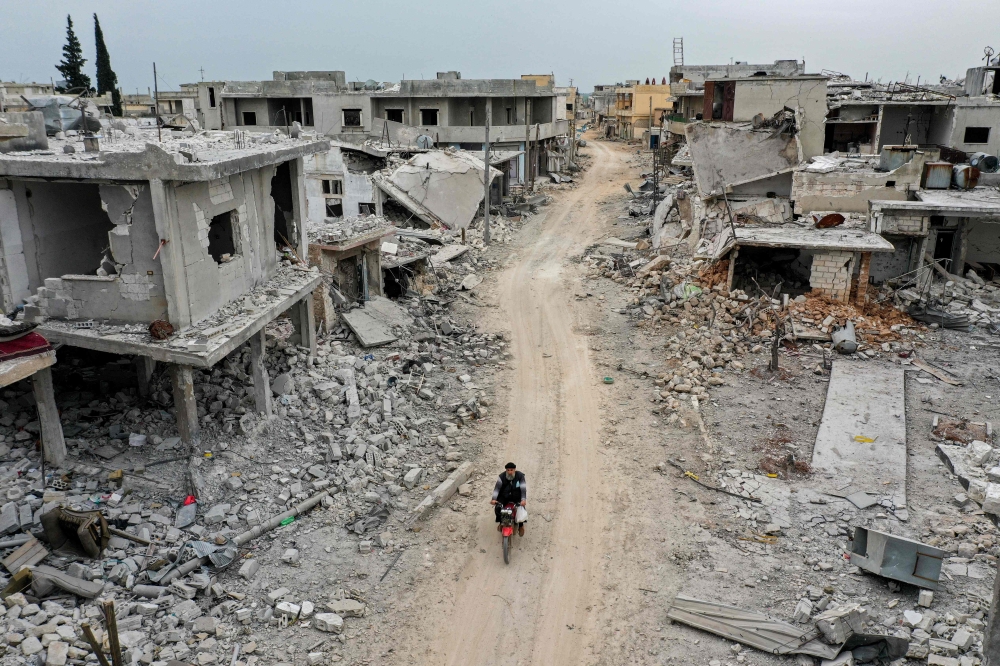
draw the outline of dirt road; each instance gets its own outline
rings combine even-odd
[[[530,523],[523,544],[516,542],[509,567],[499,558],[499,542],[492,516],[486,511],[477,519],[475,543],[470,545],[451,607],[445,610],[446,617],[430,617],[425,624],[438,629],[432,653],[436,662],[450,665],[527,663],[552,665],[588,663],[593,657],[590,648],[595,635],[591,625],[600,572],[601,540],[606,512],[601,509],[601,456],[597,454],[601,424],[597,373],[590,359],[586,337],[576,333],[571,288],[564,279],[564,263],[599,235],[597,202],[619,188],[625,175],[622,150],[616,146],[594,142],[594,166],[584,175],[580,187],[555,201],[537,232],[499,279],[499,308],[511,332],[515,364],[506,438],[500,458],[513,460],[528,475]]]

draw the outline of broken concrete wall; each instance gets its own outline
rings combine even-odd
[[[695,179],[702,197],[721,195],[723,186],[740,184],[771,177],[790,170],[800,163],[799,145],[796,136],[787,134],[776,134],[771,130],[756,130],[717,123],[688,123],[686,134],[691,153]]]
[[[262,167],[215,181],[180,184],[172,189],[182,248],[190,321],[197,322],[212,314],[223,305],[239,297],[273,276],[277,265],[277,256],[274,240],[274,202],[270,195],[274,167]],[[235,251],[227,262],[217,262],[209,252],[209,231],[213,218],[229,214]]]
[[[966,260],[982,263],[1000,263],[1000,222],[995,221],[971,218],[967,224],[968,232],[966,239],[967,247]]]
[[[344,217],[355,217],[361,215],[359,203],[374,203],[375,199],[374,188],[371,177],[368,173],[351,170],[345,160],[343,149],[335,146],[326,152],[315,154],[304,159],[306,176],[305,182],[307,217],[309,223],[321,224],[327,216],[326,207],[328,199],[339,198],[323,192],[323,180],[339,180],[342,184],[342,193],[339,197],[342,204]]]
[[[834,170],[824,173],[800,169],[794,172],[792,180],[792,197],[796,214],[806,214],[814,211],[867,212],[869,200],[891,200],[904,201],[909,199],[909,192],[919,189],[924,163],[937,158],[937,152],[918,151],[910,161],[894,170],[887,172],[879,172],[872,170]]]
[[[923,238],[919,237],[882,234],[896,247],[894,252],[880,252],[872,254],[869,274],[875,284],[880,284],[889,279],[900,276],[914,269],[918,264],[918,255]]]
[[[2,292],[4,312],[9,312],[31,294],[26,263],[19,225],[16,200],[10,181],[0,179],[0,292]]]
[[[104,210],[99,185],[92,183],[80,183],[25,181],[13,180],[12,187],[17,209],[17,222],[23,248],[30,291],[42,286],[45,279],[66,274],[95,274],[101,263],[104,249],[108,246],[108,233],[114,226]]]
[[[796,77],[792,78],[763,78],[759,80],[741,80],[736,82],[733,117],[734,122],[749,121],[758,113],[768,118],[787,107],[797,112],[799,127],[799,138],[804,159],[823,154],[825,135],[825,119],[828,111],[826,98],[827,80],[821,77]]]
[[[93,275],[61,275],[63,287],[74,303],[75,315],[70,313],[70,318],[105,318],[121,321],[147,322],[166,318],[167,306],[162,271],[158,260],[152,259],[160,243],[154,219],[151,196],[148,185],[144,184],[100,185],[100,193],[108,216],[115,226],[108,234],[110,257],[115,265],[117,276],[110,275],[112,282],[108,283]],[[49,316],[59,316],[50,311]]]

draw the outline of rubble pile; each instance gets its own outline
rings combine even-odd
[[[322,224],[314,223],[310,225],[308,231],[310,241],[318,243],[334,243],[361,236],[367,235],[382,229],[388,230],[392,225],[384,219],[374,215],[360,217],[330,218],[325,218]]]
[[[800,329],[815,329],[826,336],[849,321],[854,322],[857,338],[873,347],[869,356],[876,354],[876,347],[885,352],[912,351],[919,337],[926,329],[906,314],[885,302],[878,302],[873,299],[861,306],[835,301],[821,294],[813,292],[796,298],[789,303],[789,311],[795,325]]]
[[[265,552],[272,544],[248,543],[228,568],[201,568],[168,582],[175,565],[203,555],[315,494],[327,492],[315,518],[297,519],[277,529],[270,538],[286,543],[279,567],[297,564],[294,542],[323,524],[343,525],[356,540],[359,553],[405,547],[393,533],[429,491],[458,468],[470,453],[463,430],[488,414],[490,401],[475,378],[478,370],[508,358],[505,340],[495,335],[480,335],[448,313],[445,299],[434,296],[401,301],[413,320],[401,342],[372,354],[347,341],[325,338],[314,356],[293,341],[291,324],[279,319],[268,327],[265,356],[277,418],[268,422],[254,414],[249,346],[243,345],[212,369],[193,373],[204,455],[193,460],[206,489],[196,504],[184,505],[187,456],[174,432],[170,386],[164,372],[153,375],[148,402],[126,383],[136,374],[129,360],[95,366],[77,358],[54,368],[70,458],[62,469],[42,468],[36,448],[38,425],[32,418],[30,387],[22,383],[5,389],[0,420],[0,474],[7,485],[0,509],[0,537],[33,534],[45,541],[41,516],[56,507],[101,511],[108,523],[153,544],[152,548],[114,535],[100,560],[84,559],[53,553],[34,564],[56,568],[75,579],[97,582],[101,597],[115,600],[126,661],[163,666],[172,659],[204,664],[226,661],[236,645],[241,645],[242,663],[276,663],[265,640],[254,631],[294,623],[337,634],[366,608],[342,589],[320,594],[294,585],[268,587],[257,569],[271,567]],[[8,599],[8,611],[0,626],[8,652],[28,657],[67,649],[70,659],[93,659],[79,629],[85,619],[98,628],[97,603],[63,596],[58,603],[36,603],[31,587]],[[472,254],[439,270],[448,284],[489,264]],[[0,556],[8,556],[21,544],[2,547]],[[446,297],[450,289],[439,283],[437,292]]]
[[[930,311],[939,311],[944,313],[946,317],[960,318],[962,327],[979,326],[994,332],[1000,330],[1000,284],[993,280],[987,282],[971,269],[964,278],[954,275],[947,280],[938,279],[925,290],[921,291],[913,288],[901,289],[895,292],[896,302],[916,315],[926,313],[930,316],[925,320],[933,326],[936,322]]]

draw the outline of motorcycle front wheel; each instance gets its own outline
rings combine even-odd
[[[511,537],[505,536],[502,539],[502,544],[503,556],[505,564],[509,564],[509,554]]]

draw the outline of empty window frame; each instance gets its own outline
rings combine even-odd
[[[376,208],[374,203],[359,203],[359,214],[363,216],[374,215],[376,214]]]
[[[256,117],[256,113],[249,111],[243,111],[242,114],[242,125],[257,125]]]
[[[403,123],[403,109],[385,109],[385,120],[392,122]]]
[[[209,226],[208,235],[209,244],[208,251],[214,260],[219,264],[228,262],[236,253],[235,234],[235,223],[234,218],[237,214],[235,210],[227,212],[214,216]]]
[[[988,143],[990,134],[990,127],[965,127],[964,143],[969,144],[984,144]]]
[[[343,181],[339,179],[322,179],[322,190],[324,195],[335,195],[339,196],[343,194]]]
[[[506,125],[510,125],[514,124],[514,120],[513,109],[510,107],[506,107]]]
[[[572,111],[573,109],[573,104],[569,103],[565,105],[567,111]]]
[[[438,126],[438,109],[434,109],[420,109],[421,125],[424,126]]]
[[[336,198],[331,198],[326,200],[325,210],[326,208],[326,217],[343,217],[343,206],[342,199]]]
[[[208,91],[209,103],[210,108],[215,108],[216,106],[215,87],[208,87],[207,90]]]
[[[362,127],[362,109],[343,109],[343,127]]]

